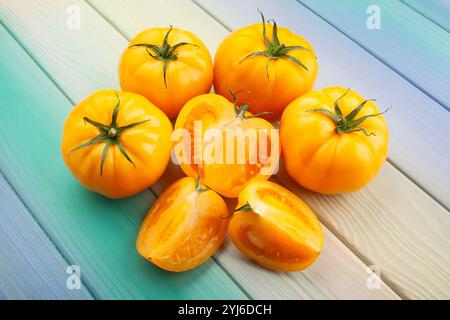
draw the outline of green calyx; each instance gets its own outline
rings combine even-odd
[[[350,90],[349,88],[344,94],[335,101],[334,106],[335,113],[323,108],[309,110],[309,112],[318,112],[323,114],[327,116],[332,119],[336,126],[335,131],[339,134],[355,132],[361,131],[367,136],[375,136],[375,133],[368,133],[364,128],[360,126],[362,122],[369,118],[378,116],[383,114],[387,112],[389,108],[384,111],[380,113],[367,115],[357,119],[355,119],[367,102],[377,100],[371,99],[365,100],[362,102],[348,114],[349,115],[344,116],[339,106],[339,101],[347,95]]]
[[[176,50],[181,47],[187,45],[191,45],[197,47],[197,45],[186,42],[182,42],[175,44],[172,46],[168,44],[168,37],[173,28],[171,25],[170,28],[167,32],[161,45],[142,43],[136,44],[129,46],[129,48],[136,47],[144,47],[149,56],[153,59],[160,60],[163,64],[163,75],[165,87],[167,88],[167,81],[166,76],[167,70],[167,66],[169,62],[177,60],[177,54]]]
[[[247,203],[236,209],[230,214],[226,216],[221,216],[222,219],[228,219],[232,218],[235,212],[247,212],[252,210],[252,208],[248,202]]]
[[[247,202],[247,203],[236,209],[235,208],[235,212],[244,212],[251,211],[252,209],[251,205]]]
[[[203,192],[207,191],[210,189],[207,187],[202,185],[201,182],[201,168],[202,167],[198,166],[198,174],[196,180],[195,179],[196,183],[195,190],[200,193]]]
[[[250,105],[247,103],[245,103],[240,106],[238,106],[238,102],[237,95],[240,93],[246,91],[244,90],[240,90],[236,92],[233,92],[231,88],[227,85],[227,89],[231,96],[232,96],[234,105],[234,111],[235,115],[243,120],[258,117],[264,115],[270,114],[273,112],[263,112],[248,116],[245,114],[249,111]]]
[[[266,75],[268,80],[270,80],[268,69],[269,63],[270,61],[278,59],[286,59],[290,60],[297,65],[304,69],[308,71],[308,69],[300,60],[295,57],[288,54],[289,53],[296,50],[302,50],[307,51],[313,53],[310,49],[303,46],[287,46],[284,44],[280,43],[278,36],[278,30],[276,22],[271,19],[267,21],[273,23],[272,36],[272,40],[269,40],[266,33],[266,21],[264,16],[262,12],[258,10],[260,14],[262,19],[263,31],[263,37],[266,48],[266,50],[262,51],[258,51],[251,53],[242,59],[239,63],[241,63],[247,59],[252,57],[259,56],[265,56],[269,58],[266,65]]]
[[[84,122],[93,125],[99,129],[99,135],[98,135],[92,139],[81,144],[69,152],[69,156],[73,152],[88,146],[99,143],[104,143],[100,166],[100,175],[102,175],[104,163],[109,149],[111,145],[117,145],[119,149],[122,154],[134,167],[135,165],[134,163],[128,155],[126,150],[121,142],[120,137],[125,130],[130,129],[150,120],[145,120],[137,122],[125,126],[117,127],[117,118],[119,110],[120,104],[120,100],[119,96],[116,91],[116,96],[118,101],[113,111],[111,124],[107,125],[99,123],[86,117],[83,118]]]

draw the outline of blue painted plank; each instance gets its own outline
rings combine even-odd
[[[398,1],[384,0],[343,0],[339,1],[327,0],[316,1],[312,0],[298,0],[299,3],[305,6],[337,28],[356,42],[365,49],[398,73],[417,88],[429,96],[444,108],[450,109],[450,92],[448,85],[450,78],[450,34],[415,11]],[[380,29],[369,29],[366,22],[374,12],[367,13],[369,7],[379,9]]]
[[[83,285],[80,289],[69,290],[66,285],[67,276],[66,269],[71,264],[60,254],[55,246],[34,219],[4,178],[0,175],[0,281],[0,299],[93,299],[90,294]]]
[[[450,32],[450,0],[401,0],[399,1],[421,14],[431,21],[439,26],[448,32]]]
[[[60,139],[63,123],[72,106],[66,98],[2,26],[0,30],[0,80],[1,114],[7,116],[8,121],[2,121],[0,125],[1,152],[0,165],[5,177],[63,254],[70,262],[80,266],[83,281],[95,298],[154,299],[162,298],[207,299],[246,299],[245,295],[233,281],[214,261],[210,260],[195,270],[180,274],[174,274],[162,271],[138,255],[135,249],[135,241],[141,222],[155,198],[147,191],[133,197],[116,201],[105,198],[82,188],[65,166],[60,155]]]

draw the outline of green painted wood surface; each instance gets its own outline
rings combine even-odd
[[[95,298],[204,298],[235,299],[246,297],[234,283],[212,260],[193,271],[179,274],[170,274],[155,267],[139,256],[135,249],[135,241],[140,223],[154,199],[148,190],[130,199],[113,201],[86,190],[73,178],[63,163],[60,153],[60,138],[63,123],[72,106],[69,102],[6,31],[0,27],[0,40],[2,47],[0,54],[0,94],[1,98],[0,111],[5,120],[0,127],[1,151],[0,167],[28,208],[52,238],[55,244],[68,260],[81,267],[82,281]]]

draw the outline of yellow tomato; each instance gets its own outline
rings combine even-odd
[[[136,246],[139,254],[161,268],[170,271],[180,272],[194,268],[209,258],[219,247],[224,239],[229,221],[227,207],[223,199],[215,192],[202,186],[192,178],[186,177],[179,180],[165,190],[153,205],[143,223],[137,239]]]
[[[298,197],[286,189],[272,182],[266,181],[250,182],[239,195],[239,203],[229,225],[230,238],[239,251],[257,263],[269,269],[285,271],[296,271],[304,269],[311,265],[321,252],[323,241],[323,234],[320,223],[310,208]]]
[[[170,157],[172,125],[166,115],[142,96],[131,93],[108,90],[99,90],[75,106],[65,122],[62,140],[62,155],[66,164],[77,179],[87,188],[111,198],[120,198],[130,196],[147,188],[161,176],[167,165]]]
[[[180,151],[174,149],[183,170],[187,175],[193,177],[197,176],[200,167],[203,179],[203,183],[222,195],[232,198],[237,196],[247,182],[253,179],[268,179],[278,167],[280,150],[278,142],[278,133],[268,121],[254,116],[247,111],[249,105],[244,105],[239,108],[222,96],[214,94],[206,94],[194,98],[187,103],[181,111],[175,125],[175,133],[185,129],[189,135],[188,139],[179,139],[176,144],[184,146]],[[266,159],[260,155],[267,155]],[[236,138],[231,139],[234,134]]]
[[[333,194],[354,191],[364,186],[376,175],[387,156],[388,146],[388,131],[385,120],[380,114],[377,107],[373,101],[364,99],[356,92],[340,87],[332,87],[315,92],[311,92],[293,101],[285,110],[281,120],[280,133],[283,157],[287,172],[298,183],[304,187],[314,191],[326,194]]]
[[[209,92],[212,86],[213,70],[210,54],[204,44],[192,32],[169,28],[155,28],[144,31],[131,40],[128,48],[123,52],[120,62],[119,73],[120,83],[123,90],[138,93],[144,96],[166,113],[169,118],[174,118],[185,103],[195,96]]]
[[[311,89],[315,81],[318,67],[313,47],[302,37],[293,33],[288,28],[278,27],[273,21],[272,36],[266,35],[266,28],[271,25],[265,23],[264,15],[262,17],[263,23],[251,25],[232,32],[220,45],[215,55],[214,68],[214,86],[215,92],[226,97],[231,100],[232,96],[227,92],[227,85],[236,90],[247,90],[239,96],[239,103],[249,102],[252,113],[273,112],[264,117],[271,120],[279,119],[284,108],[293,100]]]

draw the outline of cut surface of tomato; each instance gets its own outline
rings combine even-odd
[[[176,131],[185,129],[188,139],[183,136],[175,143],[184,146],[180,153],[175,152],[179,160],[181,168],[188,176],[196,177],[200,168],[203,183],[225,197],[235,198],[249,180],[267,180],[278,168],[280,149],[277,132],[271,123],[246,111],[248,106],[238,107],[223,97],[215,94],[205,94],[197,97],[189,101],[182,109],[177,119],[175,127]]]
[[[217,250],[224,239],[229,219],[226,205],[224,201],[218,194],[211,190],[201,188],[193,178],[187,177],[179,180],[165,190],[153,205],[143,223],[139,233],[136,245],[138,251],[142,256],[163,269],[170,271],[183,271],[191,269],[202,263]]]
[[[270,269],[286,271],[295,271],[304,269],[311,265],[320,253],[323,242],[323,232],[319,221],[310,208],[298,197],[286,189],[270,181],[259,181],[249,183],[239,195],[239,203],[231,221],[229,227],[230,238],[238,249],[245,255],[259,264]]]

